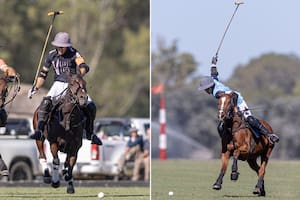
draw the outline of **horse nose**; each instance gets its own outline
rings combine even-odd
[[[223,121],[224,117],[225,117],[224,112],[220,111],[219,111],[218,115],[218,119],[219,121]]]
[[[80,95],[79,101],[79,105],[81,106],[85,106],[87,103],[88,99],[87,95]]]

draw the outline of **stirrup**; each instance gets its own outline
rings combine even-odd
[[[268,135],[270,140],[271,140],[272,143],[276,143],[279,142],[279,137],[276,135],[274,134],[270,134]]]
[[[102,144],[102,142],[100,138],[99,138],[94,134],[92,134],[91,137],[91,144],[103,145]]]

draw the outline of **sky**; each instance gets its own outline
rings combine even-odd
[[[222,80],[228,80],[237,66],[246,65],[253,59],[257,59],[264,54],[270,53],[291,54],[300,56],[300,0],[243,0],[244,4],[240,5],[227,32],[224,40],[218,55],[218,64],[219,78]],[[236,7],[233,0],[151,0],[151,52],[157,50],[157,38],[163,38],[168,46],[172,44],[172,41],[177,40],[177,44],[179,53],[191,53],[199,64],[197,72],[200,75],[209,75],[211,59],[215,54],[227,25]]]

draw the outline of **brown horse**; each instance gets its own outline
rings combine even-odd
[[[239,111],[237,105],[237,94],[233,92],[232,93],[223,95],[219,98],[218,103],[218,108],[219,112],[218,116],[218,120],[224,123],[224,127],[226,131],[222,136],[222,154],[221,152],[222,165],[220,173],[218,178],[213,186],[213,189],[219,190],[221,189],[223,177],[226,171],[230,156],[233,156],[233,163],[232,167],[231,180],[237,180],[239,175],[238,171],[237,160],[247,161],[250,167],[257,173],[258,177],[258,181],[252,194],[258,194],[258,196],[265,196],[264,179],[265,172],[267,164],[274,146],[265,135],[261,134],[260,133],[260,137],[255,137],[253,132],[258,130],[254,130],[249,126],[244,117],[243,111]],[[264,120],[259,121],[272,133],[273,131],[270,125]],[[257,163],[257,159],[259,156],[261,159],[261,164],[260,167]]]
[[[67,193],[74,193],[73,176],[72,177],[73,168],[76,163],[77,158],[77,154],[82,144],[82,139],[85,122],[82,111],[82,107],[86,105],[87,99],[86,83],[80,75],[74,75],[70,77],[68,87],[59,98],[55,101],[52,109],[49,115],[43,134],[50,144],[50,149],[53,157],[52,176],[50,176],[49,169],[44,170],[44,183],[52,183],[52,187],[56,188],[60,186],[59,173],[59,165],[60,163],[58,155],[58,151],[66,153],[66,159],[64,163],[64,168],[62,173],[64,178],[68,183],[67,188]],[[36,140],[36,144],[39,152],[39,158],[44,160],[46,163],[46,156],[43,147],[44,139],[42,140]],[[33,121],[34,128],[37,129],[38,114],[37,109],[34,114]]]

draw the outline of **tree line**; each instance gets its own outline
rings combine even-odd
[[[90,71],[85,78],[88,83],[88,91],[92,98],[96,102],[98,109],[97,116],[124,116],[149,117],[149,107],[150,102],[149,97],[150,80],[149,75],[149,45],[150,41],[149,26],[149,1],[145,1],[133,0],[129,1],[121,0],[83,0],[79,1],[69,0],[59,0],[55,1],[49,0],[42,1],[34,0],[26,0],[23,1],[13,0],[8,1],[0,1],[0,20],[2,27],[0,31],[0,56],[10,65],[14,67],[21,76],[21,80],[23,84],[32,84],[34,79],[38,64],[49,27],[53,18],[46,15],[49,11],[62,10],[64,14],[56,16],[53,25],[53,27],[45,53],[54,48],[50,44],[57,32],[65,31],[70,34],[73,46],[81,53],[87,63],[90,67]],[[50,73],[44,88],[49,88],[52,82],[52,78],[53,74]]]

